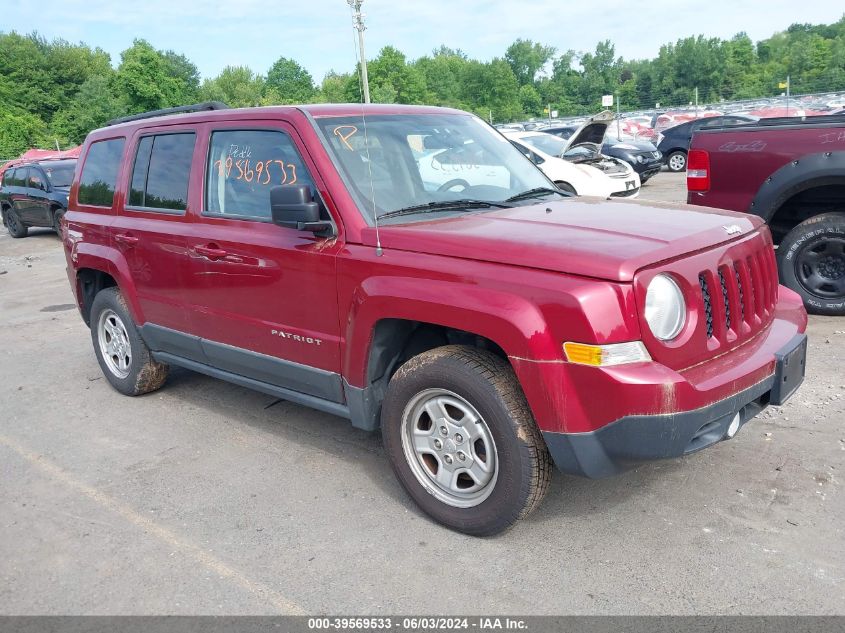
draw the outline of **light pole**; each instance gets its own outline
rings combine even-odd
[[[363,19],[363,15],[361,12],[361,6],[364,0],[347,0],[348,5],[352,8],[353,16],[353,27],[358,31],[358,42],[360,58],[362,88],[364,103],[370,103],[370,98],[368,82],[367,64],[364,47],[364,38],[363,33],[366,28]]]

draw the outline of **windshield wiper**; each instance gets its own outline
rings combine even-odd
[[[378,216],[379,219],[422,213],[426,213],[453,210],[467,210],[489,208],[510,208],[510,205],[494,202],[481,200],[467,199],[432,202],[407,207],[384,213]]]
[[[539,197],[545,194],[557,194],[566,197],[566,194],[560,190],[546,187],[537,187],[515,195],[506,199],[507,202],[512,202],[534,197]]]

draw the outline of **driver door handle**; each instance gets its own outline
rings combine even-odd
[[[225,258],[229,255],[228,251],[219,248],[213,244],[205,246],[195,246],[195,252],[204,257],[210,260],[216,260]]]
[[[136,245],[139,241],[139,237],[129,234],[119,233],[114,236],[116,242],[130,246]]]

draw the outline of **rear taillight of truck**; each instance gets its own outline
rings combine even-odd
[[[711,182],[709,153],[704,150],[691,149],[688,154],[687,173],[687,190],[693,192],[704,192],[709,191]]]

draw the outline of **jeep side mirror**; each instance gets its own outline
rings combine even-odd
[[[270,192],[271,216],[274,224],[289,228],[316,233],[323,233],[330,232],[332,228],[331,223],[321,220],[319,204],[314,201],[310,186],[303,184],[296,185],[282,185],[271,187]]]

